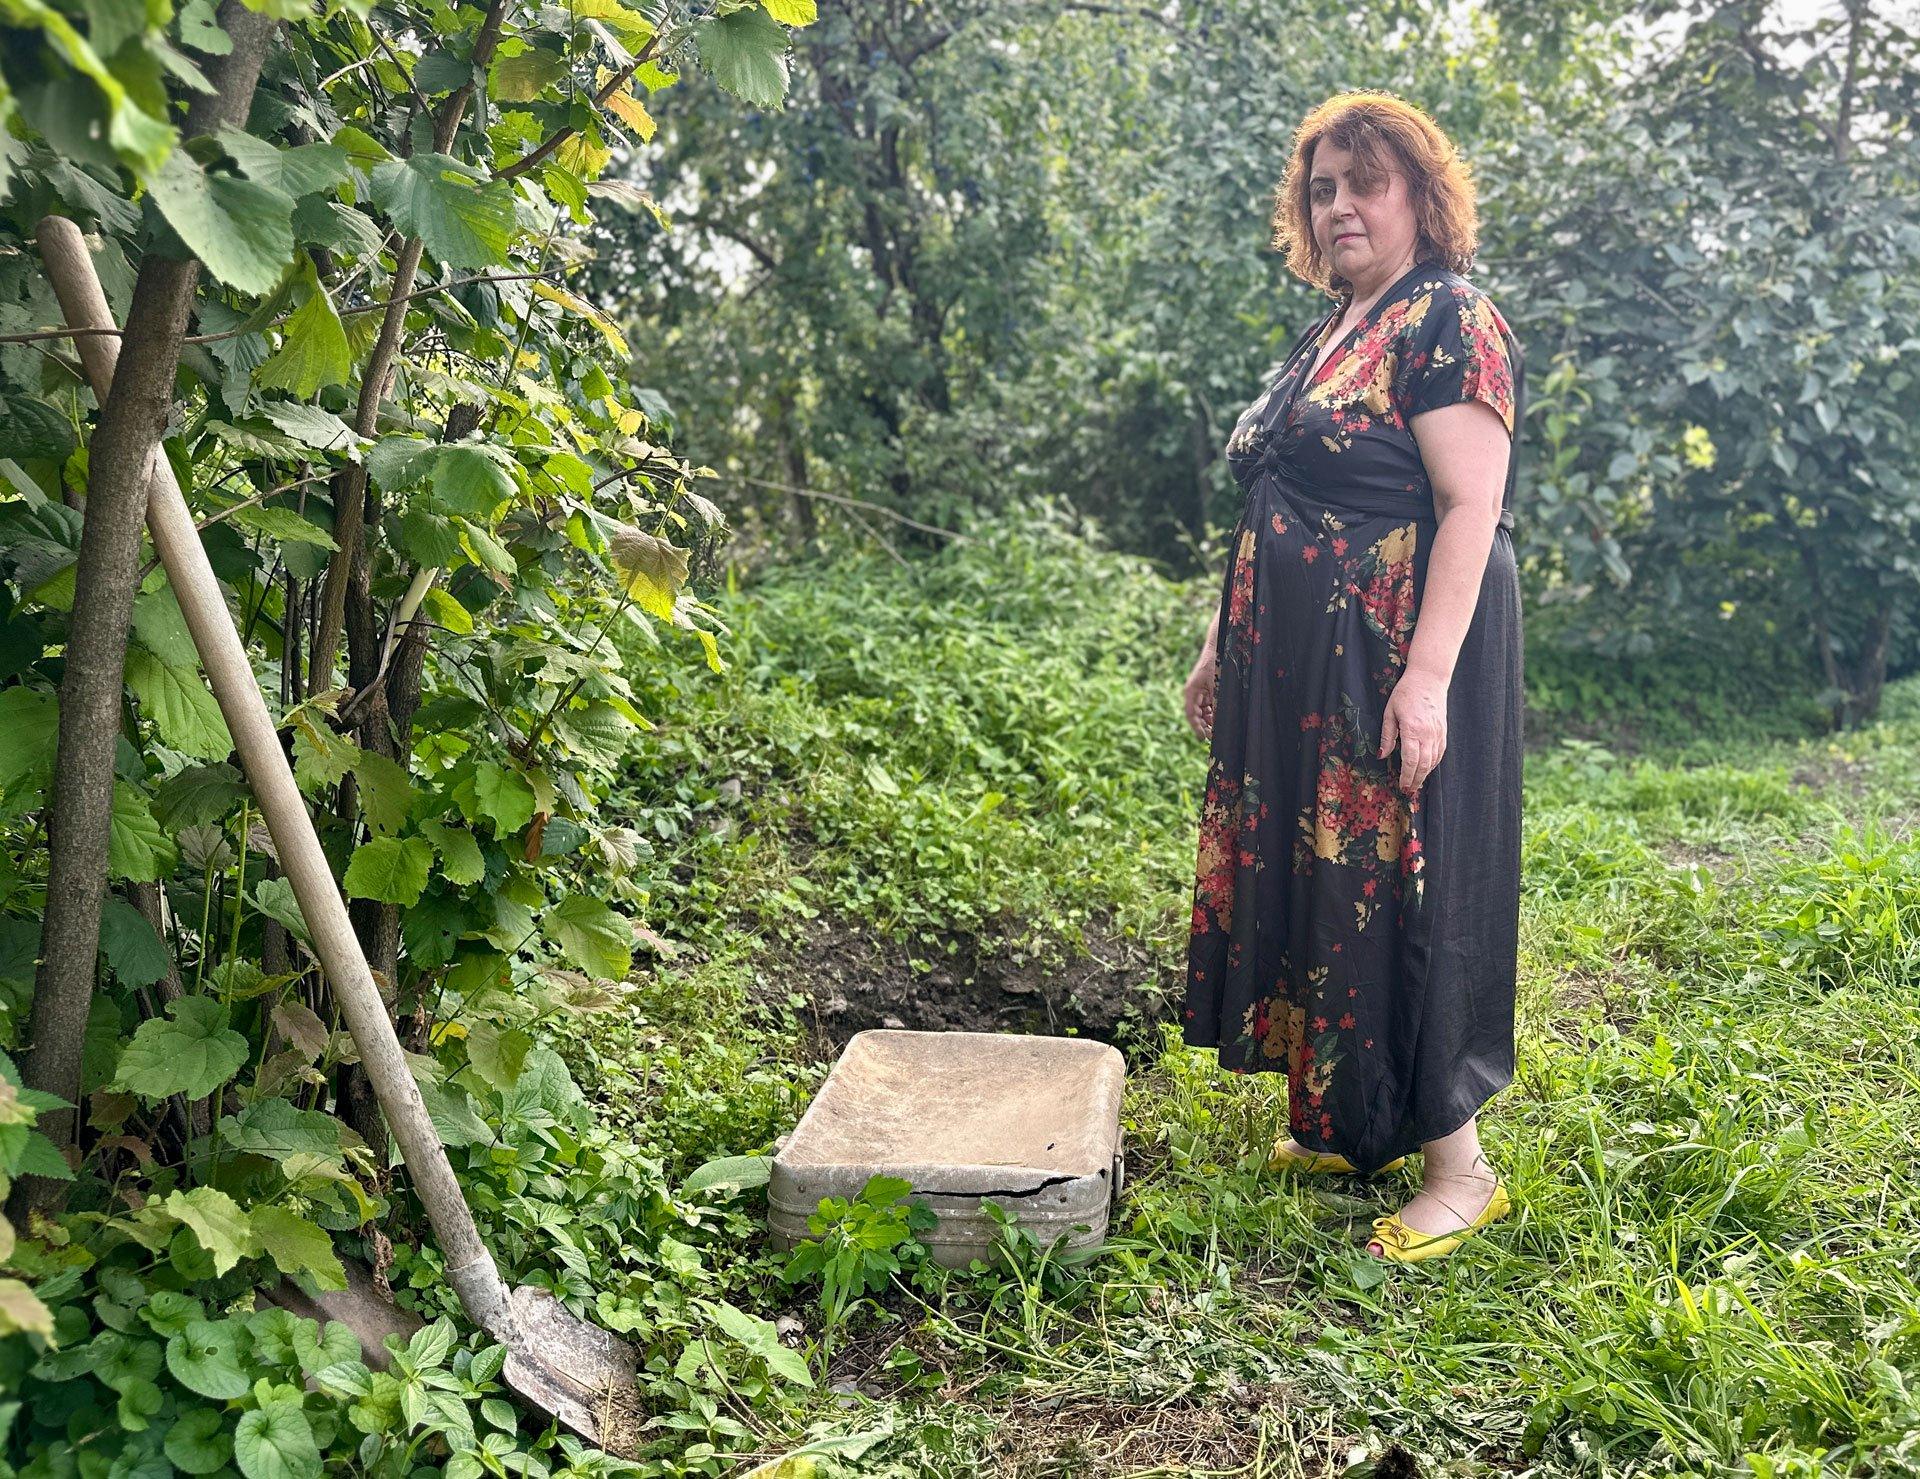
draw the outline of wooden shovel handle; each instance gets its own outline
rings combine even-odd
[[[147,522],[261,813],[273,838],[280,866],[292,885],[317,955],[446,1259],[448,1277],[472,1318],[498,1340],[513,1335],[513,1319],[505,1285],[478,1231],[415,1082],[305,805],[182,492],[164,453],[157,447],[149,476]],[[83,236],[71,220],[49,215],[38,224],[37,243],[70,329],[116,329]],[[75,342],[97,400],[106,401],[120,352],[117,333],[79,334]]]

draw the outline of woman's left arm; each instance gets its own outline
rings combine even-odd
[[[1501,414],[1483,400],[1465,400],[1423,412],[1409,421],[1432,488],[1438,522],[1406,667],[1390,696],[1383,715],[1380,756],[1388,756],[1397,740],[1401,750],[1401,786],[1414,794],[1440,761],[1447,743],[1447,696],[1455,664],[1476,608],[1503,500],[1511,444]]]

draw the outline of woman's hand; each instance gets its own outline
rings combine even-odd
[[[1443,757],[1447,740],[1447,681],[1409,668],[1397,682],[1384,709],[1379,756],[1386,757],[1398,741],[1401,751],[1401,787],[1409,794],[1415,794]]]
[[[1215,704],[1217,669],[1217,654],[1211,646],[1203,649],[1186,682],[1184,690],[1184,708],[1188,724],[1201,739],[1210,739],[1215,716]]]

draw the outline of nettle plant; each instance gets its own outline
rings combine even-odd
[[[782,103],[790,27],[814,20],[814,0],[473,5],[0,0],[0,1049],[1,1142],[0,1348],[9,1382],[39,1391],[27,1411],[0,1403],[0,1424],[61,1430],[49,1471],[161,1452],[166,1405],[190,1392],[264,1414],[246,1432],[288,1432],[314,1364],[276,1320],[217,1337],[272,1355],[240,1391],[212,1393],[181,1376],[174,1344],[245,1313],[179,1304],[290,1278],[340,1288],[339,1238],[380,1267],[431,1268],[372,1099],[313,957],[167,578],[138,531],[153,434],[186,495],[444,1139],[471,1152],[461,1174],[486,1188],[478,1215],[535,1225],[525,1201],[584,1152],[576,1120],[534,1112],[578,1097],[540,1035],[546,1021],[616,1004],[649,891],[646,837],[601,806],[642,714],[619,653],[678,668],[722,670],[724,627],[689,587],[690,565],[725,525],[669,442],[671,415],[620,328],[577,290],[597,213],[656,231],[671,221],[611,167],[651,140],[661,91],[710,79],[757,109]],[[79,224],[122,339],[112,396],[97,403],[35,245],[47,216]],[[230,1445],[243,1472],[311,1472],[336,1423],[292,1436],[277,1468],[251,1440]],[[91,873],[78,826],[51,821],[90,785],[111,822]],[[584,1310],[594,1294],[581,1257],[563,1291]]]

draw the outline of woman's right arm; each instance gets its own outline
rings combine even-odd
[[[1205,637],[1202,649],[1186,681],[1183,697],[1186,716],[1191,727],[1201,739],[1210,738],[1214,715],[1217,645],[1220,614],[1216,608]]]

